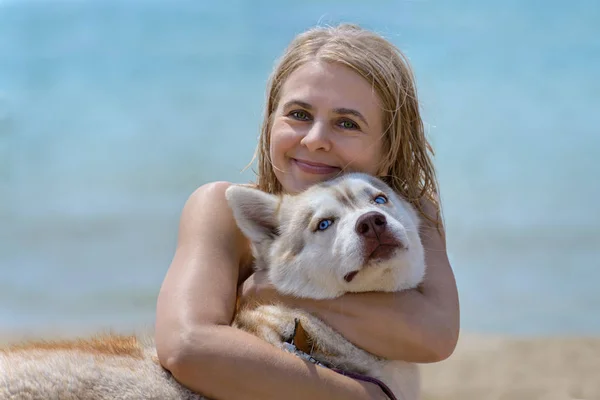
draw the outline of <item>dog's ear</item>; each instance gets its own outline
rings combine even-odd
[[[278,225],[277,210],[279,206],[280,198],[275,195],[269,194],[257,189],[239,185],[235,185],[229,187],[226,191],[226,198],[233,211],[234,217],[239,227],[246,236],[254,243],[260,243],[266,240],[273,240],[278,234]]]

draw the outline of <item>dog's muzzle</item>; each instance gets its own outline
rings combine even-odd
[[[366,260],[384,260],[388,259],[399,249],[405,249],[407,246],[392,233],[388,226],[387,219],[385,215],[377,211],[372,211],[366,213],[359,217],[355,225],[355,231],[361,239]]]

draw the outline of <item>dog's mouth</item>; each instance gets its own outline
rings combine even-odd
[[[355,278],[359,271],[357,270],[356,270],[349,273],[344,276],[344,280],[349,283]]]
[[[379,262],[388,260],[393,257],[398,250],[406,250],[407,246],[400,240],[394,237],[389,236],[385,238],[380,238],[373,240],[367,240],[363,241],[363,247],[365,264],[373,262]]]
[[[393,256],[396,251],[404,248],[403,244],[397,241],[389,243],[380,243],[373,248],[367,253],[365,258],[367,262],[372,261],[383,261],[387,260]]]
[[[402,250],[406,248],[403,243],[396,241],[392,242],[380,243],[376,246],[370,249],[365,258],[365,266],[373,262],[379,262],[388,260],[393,257],[398,250]],[[344,280],[349,283],[352,282],[357,275],[361,270],[355,270],[348,273],[344,276]]]

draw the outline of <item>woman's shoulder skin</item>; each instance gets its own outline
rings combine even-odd
[[[226,200],[225,192],[233,183],[222,181],[204,183],[189,196],[182,210],[175,253],[160,290],[157,303],[156,332],[157,349],[162,362],[169,364],[169,359],[177,355],[173,348],[179,348],[181,336],[186,337],[185,332],[201,325],[230,324],[233,317],[238,284],[251,273],[250,250],[249,243],[238,227]]]
[[[249,261],[250,253],[249,242],[238,227],[225,195],[227,189],[236,183],[224,181],[215,181],[204,184],[196,189],[188,198],[183,208],[180,220],[177,245],[176,256],[180,249],[185,253],[189,250],[203,248],[201,241],[205,243],[210,242],[216,247],[226,251],[241,263],[241,267],[247,266],[245,261]],[[243,272],[252,272],[248,270]]]

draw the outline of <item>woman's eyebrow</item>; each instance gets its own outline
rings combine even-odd
[[[300,100],[294,99],[292,99],[284,104],[283,109],[285,109],[289,108],[293,106],[299,106],[306,109],[312,110],[314,108],[308,103]]]
[[[364,116],[358,111],[353,109],[347,108],[337,108],[333,110],[336,114],[345,115],[352,115],[358,118],[368,127],[368,124]]]

